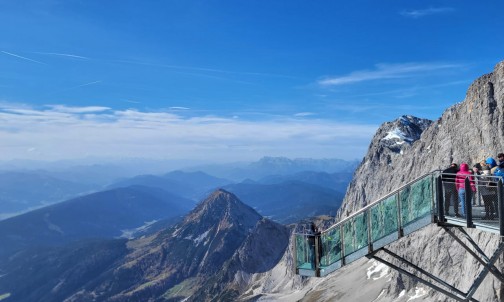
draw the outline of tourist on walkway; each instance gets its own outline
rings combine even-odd
[[[465,203],[465,199],[466,193],[467,193],[471,194],[465,190],[465,180],[468,176],[469,177],[471,189],[472,193],[476,191],[474,180],[474,178],[469,170],[469,167],[467,163],[462,163],[460,166],[460,170],[458,171],[456,175],[455,182],[458,193],[459,200],[461,204],[461,212],[462,216],[466,215]]]
[[[473,167],[471,173],[474,175],[481,175],[482,167],[480,163],[476,163]],[[472,199],[473,206],[477,206],[479,204],[480,207],[481,205],[481,199],[477,198],[479,197],[478,194],[473,194]],[[475,182],[477,190],[479,190],[480,186],[479,182],[480,178],[479,177],[475,177]]]
[[[458,171],[458,167],[456,163],[452,163],[449,167],[442,172],[442,179],[444,195],[445,206],[444,211],[445,211],[445,215],[449,215],[450,204],[453,204],[454,210],[455,215],[459,216],[459,204],[456,187],[455,186],[455,178]]]
[[[497,167],[497,163],[494,158],[490,157],[489,156],[486,160],[486,163],[489,167],[491,171],[489,172],[493,175],[494,172]]]
[[[484,203],[485,211],[485,215],[483,219],[490,220],[494,219],[496,216],[496,211],[494,201],[496,198],[496,183],[494,182],[490,173],[490,167],[486,164],[482,169],[483,173],[479,183],[480,185],[478,188]]]

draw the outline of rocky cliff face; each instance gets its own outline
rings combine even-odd
[[[402,167],[396,162],[402,158],[409,157],[415,142],[419,140],[422,134],[432,123],[432,121],[411,116],[403,116],[392,122],[386,122],[380,126],[371,142],[368,152],[364,159],[356,170],[352,181],[347,190],[344,202],[340,208],[339,215],[346,216],[358,209],[373,201],[384,193],[388,193],[392,189],[397,187],[397,183],[402,184],[406,178],[403,172],[413,172],[411,175],[414,176],[413,167]],[[370,182],[366,181],[366,177],[373,177],[377,174],[383,176],[379,182]],[[399,181],[389,181],[392,176],[398,177]]]
[[[393,137],[393,125],[401,122],[405,116],[394,122],[382,125],[375,136],[363,161],[356,171],[347,192],[339,216],[345,217],[357,209],[423,174],[439,168],[445,168],[452,162],[473,164],[504,150],[504,61],[495,66],[494,71],[479,78],[470,85],[465,100],[447,109],[440,118],[432,123],[416,119],[408,119],[420,129],[424,129],[418,139],[408,144],[392,144],[386,139]],[[392,247],[398,254],[405,255],[414,263],[421,263],[424,268],[466,291],[481,268],[477,262],[439,228],[432,226],[401,240]],[[397,297],[402,290],[411,291],[418,285],[407,278],[393,272],[391,282],[377,301],[389,301]],[[501,298],[499,292],[501,284],[493,277],[487,277],[475,297],[480,301],[496,301]],[[498,236],[469,229],[470,233],[485,249],[488,255],[496,245]],[[446,297],[428,289],[424,300],[433,301],[449,301]]]

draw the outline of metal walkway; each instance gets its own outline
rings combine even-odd
[[[472,296],[487,274],[491,273],[504,283],[504,277],[493,265],[504,249],[504,220],[498,217],[504,217],[502,180],[486,176],[472,176],[465,179],[464,185],[467,193],[464,200],[458,203],[458,196],[449,193],[456,187],[452,180],[443,182],[440,171],[434,171],[420,177],[361,209],[355,213],[325,230],[317,233],[309,233],[303,232],[295,234],[295,245],[296,273],[303,276],[323,277],[345,265],[363,257],[373,258],[458,301],[476,301]],[[467,292],[463,292],[401,257],[388,250],[385,246],[430,224],[435,224],[442,228],[485,267]],[[488,258],[465,231],[465,228],[474,228],[500,236],[500,242],[494,254]],[[384,254],[399,261],[403,265],[397,266],[378,255]],[[429,278],[418,277],[418,273]],[[477,189],[473,194],[471,187]],[[412,268],[417,274],[411,273]],[[490,182],[493,187],[489,188]]]

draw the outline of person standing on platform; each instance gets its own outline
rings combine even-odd
[[[461,212],[462,216],[466,215],[465,203],[465,199],[466,193],[470,193],[465,191],[465,179],[469,176],[471,191],[474,193],[476,190],[474,180],[474,178],[469,170],[469,167],[467,163],[461,163],[459,172],[457,172],[455,180],[455,184],[457,189],[459,200],[461,204]]]
[[[469,171],[474,175],[481,175],[482,169],[482,167],[480,163],[475,163],[477,164],[473,165],[472,171]],[[479,206],[482,206],[481,201],[482,200],[478,198],[478,194],[473,194],[472,199],[473,206],[477,206],[479,203]],[[480,187],[478,183],[479,179],[478,177],[475,177],[475,181],[477,190],[479,190]]]
[[[496,211],[494,201],[496,194],[496,184],[493,180],[490,173],[490,166],[484,165],[482,169],[483,176],[480,180],[480,185],[479,189],[484,205],[485,209],[485,213],[484,220],[491,220],[495,218]]]
[[[459,217],[459,204],[455,182],[456,174],[458,171],[458,167],[456,163],[452,163],[449,167],[442,172],[442,179],[444,195],[445,215],[449,215],[450,204],[453,204],[455,215]]]

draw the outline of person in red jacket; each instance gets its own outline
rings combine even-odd
[[[466,196],[465,187],[465,180],[468,176],[469,177],[471,189],[472,192],[475,192],[476,190],[474,179],[474,178],[469,170],[469,167],[467,163],[461,163],[459,172],[457,172],[455,180],[456,188],[458,192],[459,200],[461,204],[461,213],[464,217],[466,215],[465,206],[465,194]]]

